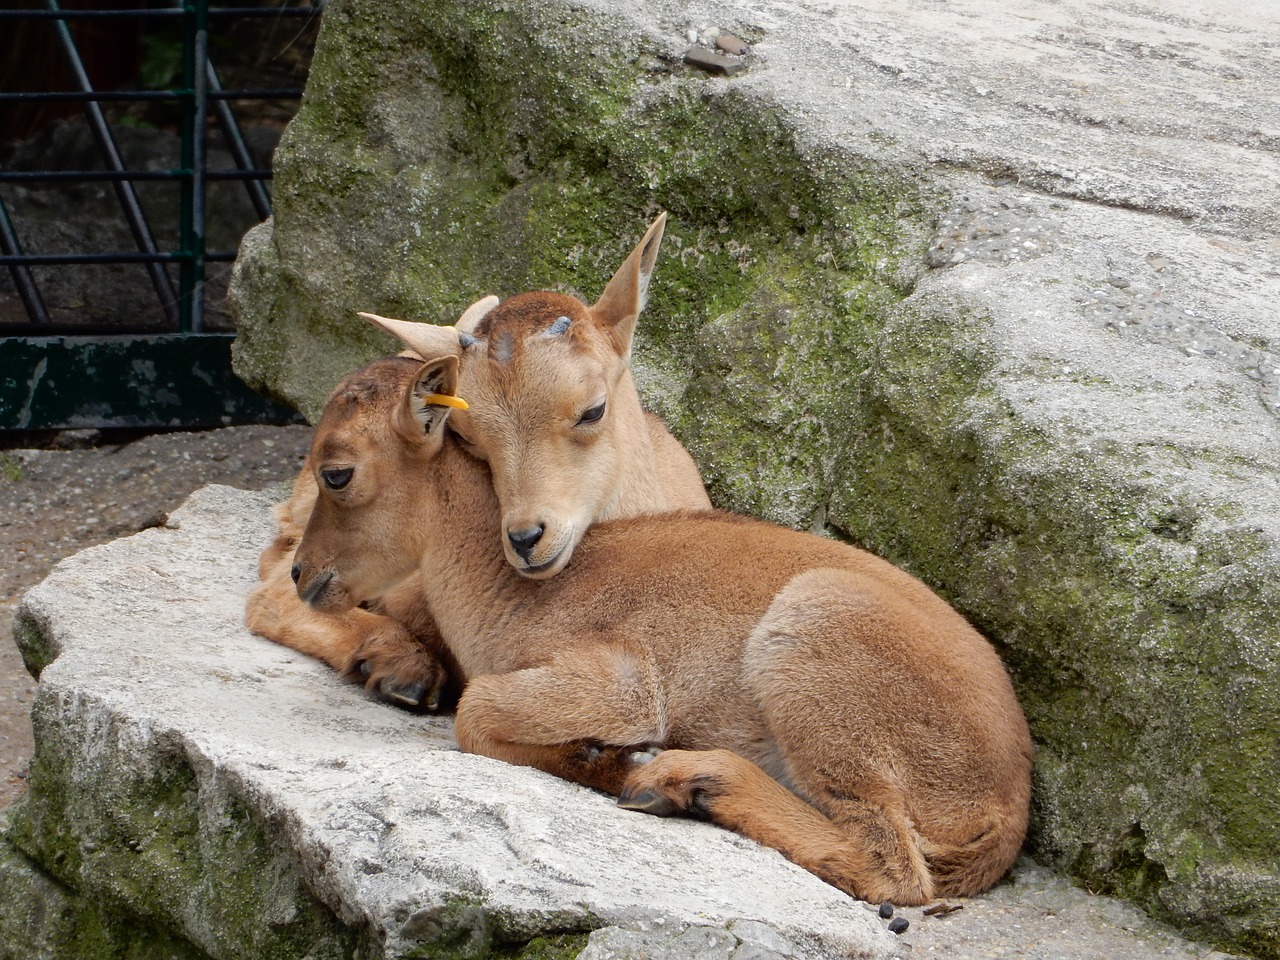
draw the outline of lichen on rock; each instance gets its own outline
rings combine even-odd
[[[636,349],[640,386],[696,456],[718,504],[859,542],[924,578],[984,630],[1006,657],[1038,742],[1033,850],[1045,860],[1211,938],[1280,957],[1280,786],[1277,781],[1280,540],[1274,509],[1279,455],[1266,381],[1188,351],[1185,331],[1163,342],[1158,315],[1137,337],[1096,320],[1098,276],[1216,320],[1255,361],[1277,350],[1241,318],[1266,309],[1257,299],[1224,316],[1240,266],[1187,226],[1198,218],[1225,235],[1252,220],[1248,197],[1169,220],[1170,187],[1151,192],[1128,175],[1103,185],[1031,156],[1004,133],[974,146],[946,125],[896,126],[875,104],[900,101],[908,75],[876,68],[846,82],[835,67],[859,64],[856,45],[838,35],[793,33],[776,21],[755,67],[731,80],[710,79],[679,64],[684,28],[645,5],[489,2],[418,4],[339,0],[329,7],[306,100],[277,153],[276,217],[245,240],[233,290],[241,324],[235,359],[242,377],[315,415],[338,376],[393,346],[354,319],[355,310],[446,322],[478,296],[546,286],[592,298],[658,208],[672,213]],[[1152,145],[1109,146],[1127,171]],[[817,43],[834,44],[848,59],[804,59]],[[1149,250],[1183,250],[1181,276]],[[1198,204],[1198,178],[1179,170],[1188,187],[1177,203]],[[965,104],[988,132],[1008,125]]]

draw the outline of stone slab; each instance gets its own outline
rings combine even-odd
[[[18,633],[29,662],[42,668],[34,713],[37,739],[29,794],[8,834],[67,887],[88,897],[113,901],[216,957],[241,955],[243,937],[224,916],[223,890],[184,889],[172,904],[138,889],[190,882],[159,853],[176,833],[179,859],[206,857],[205,872],[241,878],[254,891],[238,905],[249,925],[299,926],[296,891],[317,900],[366,956],[406,956],[427,946],[474,952],[543,935],[613,926],[641,929],[717,928],[723,944],[734,923],[772,930],[782,956],[890,958],[896,939],[862,906],[766,849],[706,824],[653,818],[619,810],[608,797],[535,771],[457,752],[449,719],[414,716],[376,702],[317,662],[249,634],[242,625],[243,603],[255,576],[256,556],[272,529],[266,496],[210,485],[173,515],[168,525],[77,554],[23,598]],[[306,949],[331,949],[339,935],[309,932]],[[240,819],[234,833],[255,838],[239,847],[218,838]],[[177,769],[184,799],[175,806],[169,790]],[[281,939],[273,956],[294,956]],[[166,834],[153,821],[172,819]]]
[[[319,664],[246,633],[239,620],[259,544],[270,532],[269,495],[210,485],[196,494],[163,526],[64,560],[22,603],[20,636],[29,662],[41,668],[36,723],[39,739],[29,796],[6,815],[0,860],[0,895],[16,906],[0,918],[0,958],[79,960],[122,955],[151,958],[312,957],[482,956],[495,948],[595,928],[588,941],[568,939],[556,957],[590,960],[778,960],[784,958],[948,956],[956,960],[1007,960],[1032,955],[1048,960],[1204,960],[1217,955],[1113,898],[1092,896],[1024,857],[1009,880],[983,896],[946,901],[949,910],[898,909],[910,927],[895,939],[870,905],[851,900],[769,851],[708,825],[619,812],[606,797],[538,773],[458,753],[447,720],[409,715],[378,703]]]

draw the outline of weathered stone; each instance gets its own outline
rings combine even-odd
[[[594,296],[657,206],[673,212],[637,348],[642,390],[696,454],[719,504],[855,539],[930,581],[994,639],[1007,657],[1038,741],[1034,852],[1191,929],[1268,957],[1280,957],[1280,683],[1279,355],[1273,226],[1280,211],[1270,10],[1225,2],[1117,17],[1105,3],[958,1],[927,9],[881,0],[810,10],[763,1],[738,8],[609,0],[411,4],[337,0],[329,7],[306,102],[277,155],[277,217],[246,240],[235,285],[241,318],[239,370],[314,415],[337,376],[393,345],[348,318],[357,309],[442,321],[482,294],[551,285]],[[753,37],[754,70],[724,85],[676,68],[691,32],[711,23]]]
[[[715,44],[716,48],[729,54],[737,56],[744,56],[749,53],[750,49],[748,45],[741,39],[731,34],[721,34],[716,37]]]
[[[414,716],[379,703],[317,662],[249,634],[242,625],[244,601],[272,526],[266,495],[206,487],[161,527],[78,554],[25,596],[16,633],[29,664],[40,672],[29,794],[9,815],[0,852],[0,891],[11,908],[0,912],[0,956],[93,960],[110,957],[273,958],[481,957],[491,954],[574,957],[586,947],[586,933],[601,927],[712,930],[699,940],[759,944],[770,934],[800,958],[892,956],[891,940],[861,905],[765,848],[707,824],[650,817],[619,809],[612,799],[539,772],[457,752],[449,719]]]
[[[732,59],[719,53],[694,44],[686,51],[683,58],[685,63],[711,73],[723,76],[732,76],[742,71],[746,67],[740,60]]]

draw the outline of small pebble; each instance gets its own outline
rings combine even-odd
[[[685,63],[699,68],[705,71],[726,76],[731,76],[743,69],[743,64],[737,61],[733,61],[722,55],[718,55],[697,45],[691,47],[685,52],[684,59]]]
[[[894,905],[890,902],[886,901],[881,903],[878,910],[878,914],[881,918],[886,919],[893,917],[894,913]]]
[[[888,930],[893,933],[899,935],[903,934],[909,928],[909,921],[904,917],[897,917],[890,921],[888,925]]]
[[[719,49],[727,53],[740,56],[746,55],[749,51],[749,46],[739,38],[731,34],[726,33],[722,33],[715,39],[715,46]]]

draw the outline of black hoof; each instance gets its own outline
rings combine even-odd
[[[399,706],[415,709],[421,707],[426,696],[426,687],[420,683],[412,683],[401,686],[392,686],[385,683],[379,684],[379,693],[387,700]],[[438,691],[435,695],[438,701]]]
[[[625,791],[618,797],[617,805],[625,809],[643,812],[658,816],[673,816],[682,813],[679,807],[672,801],[664,795],[647,789],[634,793]]]
[[[695,819],[707,821],[712,821],[711,796],[703,791],[697,790],[692,793],[689,809],[686,811],[688,816]]]

